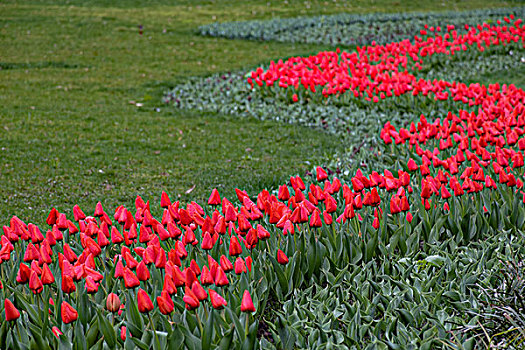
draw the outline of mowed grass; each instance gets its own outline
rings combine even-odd
[[[192,111],[177,111],[161,103],[162,92],[192,76],[249,68],[272,59],[294,55],[313,53],[329,47],[319,46],[231,40],[201,37],[196,34],[198,26],[212,22],[348,12],[386,12],[466,9],[515,5],[512,1],[423,1],[413,4],[397,1],[308,1],[178,1],[67,1],[9,1],[0,3],[0,223],[5,224],[12,215],[41,225],[52,206],[69,213],[75,203],[90,213],[98,200],[111,210],[121,203],[132,207],[136,194],[157,203],[162,190],[168,192],[172,199],[204,201],[215,186],[224,194],[232,197],[235,187],[246,189],[252,194],[264,188],[273,188],[293,174],[303,174],[315,165],[323,165],[343,146],[330,135],[314,129]]]

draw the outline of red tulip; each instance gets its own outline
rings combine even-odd
[[[200,277],[201,283],[202,285],[206,285],[213,284],[214,282],[213,277],[210,272],[207,266],[203,266],[202,273]]]
[[[38,294],[42,292],[43,290],[43,284],[42,282],[35,271],[32,271],[31,276],[29,282],[29,287],[32,291],[34,294]]]
[[[309,223],[310,227],[320,227],[322,226],[322,222],[320,217],[320,213],[318,209],[314,210]]]
[[[166,273],[164,280],[163,291],[165,291],[170,295],[176,294],[177,292],[177,288],[172,278],[167,274]]]
[[[111,231],[111,240],[113,244],[119,244],[125,241],[123,237],[120,233],[115,226],[112,226]]]
[[[160,297],[157,297],[157,304],[161,313],[165,315],[167,315],[174,311],[174,303],[170,296],[170,294],[165,291],[162,291]]]
[[[211,194],[208,200],[208,204],[211,205],[217,205],[221,204],[221,199],[217,189],[213,189]]]
[[[161,195],[161,207],[164,208],[169,208],[167,207],[171,206],[171,202],[166,192],[163,191]]]
[[[87,276],[85,285],[87,293],[90,294],[96,293],[98,291],[99,283],[96,282],[91,276]]]
[[[196,276],[199,276],[201,273],[201,271],[195,259],[192,259],[190,263],[190,269],[194,272]]]
[[[317,167],[316,169],[317,177],[317,181],[320,182],[321,182],[327,179],[328,177],[327,173],[320,167]]]
[[[192,310],[200,306],[200,304],[199,300],[195,295],[190,288],[186,287],[185,290],[185,294],[183,298],[183,300],[185,303],[186,307],[188,310]]]
[[[116,264],[114,277],[116,278],[120,278],[124,276],[124,267],[120,258],[119,259]]]
[[[70,275],[66,275],[62,274],[62,285],[61,287],[63,292],[68,294],[72,293],[76,291],[76,287],[74,283],[73,279]]]
[[[141,313],[147,313],[153,310],[153,304],[148,294],[141,288],[140,287],[137,294],[137,298],[138,308]]]
[[[198,281],[194,281],[191,289],[192,291],[199,300],[200,301],[206,300],[208,296],[204,288],[200,285]]]
[[[248,290],[245,290],[243,296],[241,303],[241,311],[244,312],[255,312],[256,310],[253,303],[251,296]]]
[[[78,221],[83,220],[87,217],[86,216],[77,204],[73,208],[74,220],[78,222]]]
[[[137,277],[129,268],[125,267],[123,273],[123,278],[125,283],[125,287],[129,289],[134,288],[140,285],[140,281]]]
[[[285,185],[283,185],[279,187],[278,195],[278,199],[282,201],[286,201],[290,199],[290,194],[287,186]]]
[[[233,270],[233,266],[232,264],[225,255],[222,255],[220,258],[220,265],[225,272],[229,272],[229,271]]]
[[[20,313],[19,311],[9,299],[5,299],[4,305],[5,307],[5,313],[6,321],[10,321],[18,319],[20,317]]]
[[[245,261],[246,261],[247,270],[251,272],[252,268],[252,260],[251,256],[247,256],[249,257],[246,257]]]
[[[100,246],[90,237],[86,237],[85,239],[86,247],[89,251],[91,253],[96,257],[96,256],[100,255],[101,251],[102,251]]]
[[[29,262],[35,260],[39,260],[40,258],[40,254],[38,249],[31,243],[29,243],[26,249],[23,260],[25,261],[23,262]]]
[[[238,257],[235,262],[234,267],[234,269],[235,273],[239,275],[244,272],[245,274],[247,271],[247,269],[244,260],[240,257]]]
[[[223,269],[219,266],[217,269],[217,272],[215,278],[215,285],[218,286],[222,286],[229,285],[229,282],[227,277]]]
[[[211,236],[208,232],[205,232],[202,240],[201,249],[206,250],[211,250],[213,247],[215,243]]]
[[[105,213],[102,206],[101,202],[99,201],[96,205],[94,216],[97,217],[102,217]]]
[[[241,254],[242,252],[242,248],[236,236],[232,236],[230,242],[229,251],[229,255],[232,256],[236,256]]]
[[[282,265],[286,265],[289,261],[288,257],[285,254],[281,249],[278,249],[277,254],[277,259],[278,263]]]
[[[20,266],[16,279],[17,282],[21,284],[24,284],[29,282],[29,280],[32,270],[26,265],[22,263],[21,262]]]
[[[108,310],[109,311],[114,313],[119,311],[121,304],[121,302],[118,296],[114,293],[110,293],[107,298],[106,303],[106,307]]]
[[[46,218],[46,222],[49,226],[53,226],[56,222],[58,214],[58,211],[53,207],[49,214],[47,220]]]
[[[126,326],[122,326],[121,329],[120,336],[122,341],[125,341],[126,339],[126,330],[127,330]]]
[[[61,306],[61,313],[62,321],[66,324],[68,324],[74,322],[78,317],[78,313],[70,304],[65,301],[64,300]]]
[[[140,281],[147,281],[150,277],[150,273],[143,260],[138,265],[136,271],[137,276]]]
[[[214,309],[222,309],[225,305],[226,307],[227,303],[225,299],[219,294],[214,290],[210,289],[208,291],[210,298],[211,303]]]

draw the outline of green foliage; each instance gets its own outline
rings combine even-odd
[[[199,27],[200,33],[204,35],[223,37],[231,39],[243,39],[297,43],[311,43],[337,45],[362,45],[374,43],[383,44],[405,40],[412,40],[415,35],[419,35],[420,30],[426,25],[433,27],[448,25],[455,25],[460,31],[465,24],[477,25],[484,22],[491,23],[505,15],[514,14],[519,17],[523,16],[525,8],[521,7],[511,8],[474,10],[461,12],[455,11],[435,13],[428,12],[422,13],[407,13],[385,14],[375,13],[366,15],[360,14],[339,14],[327,16],[289,18],[285,19],[275,19],[263,21],[255,21],[215,23]]]

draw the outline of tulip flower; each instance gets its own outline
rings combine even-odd
[[[29,282],[29,280],[32,270],[26,265],[22,263],[21,262],[20,267],[18,273],[16,277],[16,281],[21,284],[25,284]]]
[[[183,298],[183,300],[185,303],[187,310],[191,310],[195,309],[200,306],[200,304],[199,300],[195,294],[194,294],[190,288],[186,287],[185,290],[185,294]]]
[[[161,207],[164,208],[169,208],[167,207],[171,206],[171,202],[166,192],[163,191],[161,195]]]
[[[318,182],[321,182],[327,179],[328,177],[328,176],[325,170],[320,167],[317,167],[316,170],[316,177]]]
[[[285,254],[281,249],[278,249],[277,254],[277,259],[278,263],[282,265],[286,265],[289,261],[288,257]]]
[[[310,227],[320,227],[322,226],[322,222],[320,217],[320,213],[318,209],[314,210],[309,223]]]
[[[99,283],[94,280],[91,276],[87,276],[85,285],[87,293],[92,294],[97,292],[98,291]]]
[[[241,303],[241,311],[244,312],[255,312],[256,310],[253,303],[251,296],[248,290],[245,290],[243,294],[243,297]]]
[[[218,286],[222,286],[229,285],[229,282],[227,277],[224,271],[221,267],[218,267],[215,279],[215,285]]]
[[[246,265],[244,261],[241,257],[238,257],[235,262],[234,267],[235,274],[239,275],[242,273],[246,273],[247,271]]]
[[[208,204],[210,205],[214,205],[215,206],[221,204],[221,199],[217,189],[213,189],[211,194],[208,200]]]
[[[160,297],[157,297],[157,304],[161,313],[165,315],[167,315],[174,311],[174,303],[170,296],[166,291],[162,291]]]
[[[10,321],[18,319],[20,317],[20,313],[19,311],[9,299],[5,299],[4,304],[6,321]]]
[[[106,302],[106,306],[107,310],[113,313],[118,312],[120,308],[121,304],[120,298],[114,293],[110,293],[107,298]]]
[[[137,298],[138,308],[141,313],[147,313],[153,310],[153,304],[149,296],[146,291],[145,291],[141,288],[140,287],[137,294]]]
[[[172,278],[167,274],[166,274],[164,279],[163,290],[164,291],[166,291],[169,295],[173,295],[177,293],[177,288]]]
[[[69,275],[64,275],[63,273],[62,278],[62,283],[61,287],[63,292],[68,294],[72,293],[76,291],[76,287],[74,283],[73,278]]]
[[[82,211],[78,205],[75,205],[73,208],[74,220],[78,222],[86,218],[86,216],[83,211]]]
[[[114,225],[111,229],[111,242],[114,244],[119,244],[125,241],[124,240],[124,239],[120,232],[119,232],[115,226]]]
[[[226,272],[233,270],[233,266],[232,264],[225,255],[222,255],[220,258],[220,265],[222,269]]]
[[[42,292],[43,290],[43,284],[42,282],[35,271],[32,271],[29,281],[29,287],[34,294],[38,294]]]
[[[129,268],[125,267],[123,273],[123,278],[125,283],[125,287],[129,289],[134,288],[140,285],[140,281],[137,277]]]
[[[74,322],[78,317],[78,313],[70,304],[65,301],[64,300],[61,306],[61,313],[62,321],[66,324],[68,324]]]
[[[227,303],[225,299],[219,294],[214,290],[210,289],[208,291],[210,298],[211,303],[213,308],[218,309],[222,309],[225,305],[226,307]]]
[[[150,277],[150,273],[144,261],[141,261],[138,265],[136,270],[137,278],[141,281],[147,281]]]
[[[211,250],[213,247],[215,243],[211,236],[208,232],[205,232],[203,237],[201,245],[201,249],[206,250]]]
[[[242,252],[242,248],[236,236],[232,236],[230,241],[229,254],[231,256],[236,256],[241,254]]]
[[[208,296],[204,288],[200,285],[198,281],[194,281],[191,289],[194,294],[198,299],[200,301],[206,300]]]
[[[247,268],[247,269],[250,273],[252,269],[252,261],[253,261],[251,256],[247,256],[245,260]]]

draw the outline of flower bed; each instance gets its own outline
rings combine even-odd
[[[478,293],[479,284],[491,284],[491,271],[501,257],[501,242],[510,249],[521,249],[524,238],[519,235],[525,221],[523,204],[524,90],[502,84],[484,85],[418,78],[415,74],[428,62],[464,51],[468,55],[508,47],[522,51],[525,29],[521,20],[511,17],[492,25],[467,26],[463,35],[451,28],[424,28],[414,40],[362,47],[355,52],[323,52],[315,56],[280,61],[250,73],[248,80],[258,94],[294,105],[320,103],[326,99],[359,106],[367,111],[385,104],[412,111],[450,109],[430,121],[423,115],[417,123],[395,124],[403,119],[384,122],[376,150],[388,169],[378,171],[371,162],[344,181],[328,169],[317,167],[309,177],[294,176],[273,192],[265,190],[252,196],[237,188],[237,199],[223,198],[213,189],[206,205],[173,203],[165,192],[159,200],[164,212],[161,219],[152,217],[150,203],[137,196],[134,209],[121,206],[108,212],[99,202],[91,216],[75,205],[72,219],[52,208],[45,230],[14,217],[3,228],[0,252],[5,321],[0,328],[0,348],[47,345],[51,347],[202,348],[261,348],[394,346],[432,348],[453,340],[470,345],[476,340],[467,332],[452,334],[454,324],[468,328],[485,297]]]

